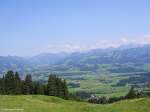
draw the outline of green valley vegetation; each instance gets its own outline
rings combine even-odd
[[[26,75],[25,79],[23,80],[20,78],[18,73],[16,72],[15,74],[13,71],[9,71],[1,78],[0,79],[0,94],[3,95],[28,95],[32,94],[37,95],[37,94],[42,95],[46,95],[55,96],[67,99],[68,97],[68,90],[66,85],[66,81],[59,78],[55,75],[53,74],[49,75],[49,78],[47,84],[43,84],[39,82],[36,82],[32,80],[32,76],[30,75]]]
[[[125,96],[111,97],[107,97],[103,96],[99,97],[95,96],[90,96],[92,97],[87,100],[91,103],[102,104],[107,104],[117,102],[122,100],[133,99],[142,98],[146,97],[150,97],[150,92],[146,92],[134,90],[136,89],[132,86],[130,90]]]
[[[43,95],[61,97],[59,98],[74,100],[87,101],[91,103],[101,104],[105,104],[117,102],[123,100],[138,98],[148,97],[150,96],[150,92],[146,93],[142,91],[136,91],[134,87],[131,87],[131,88],[127,95],[123,96],[112,97],[100,96],[95,96],[91,94],[86,92],[70,93],[68,91],[67,85],[65,80],[63,80],[55,75],[53,74],[49,75],[49,77],[47,83],[44,83],[33,81],[31,75],[26,75],[24,80],[21,79],[17,71],[15,74],[13,71],[9,71],[1,78],[0,79],[0,94],[3,95]]]

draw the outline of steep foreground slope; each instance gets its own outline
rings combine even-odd
[[[113,104],[105,105],[91,104],[82,102],[70,101],[64,100],[59,98],[46,96],[0,96],[0,112],[12,111],[13,112],[150,112],[150,98],[144,98],[132,100],[127,100],[119,102]]]

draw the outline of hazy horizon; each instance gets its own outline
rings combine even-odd
[[[9,55],[18,56],[31,56],[43,53],[69,52],[84,51],[99,48],[117,47],[121,45],[132,44],[150,44],[150,13],[150,1],[146,0],[141,1],[139,0],[127,0],[123,1],[117,0],[112,1],[110,0],[103,1],[97,0],[77,0],[73,1],[67,0],[27,0],[23,1],[17,0],[1,0],[0,3],[0,56],[5,56]]]

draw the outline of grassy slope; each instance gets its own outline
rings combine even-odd
[[[0,112],[5,112],[7,111],[2,109],[24,109],[24,111],[19,110],[16,112],[149,112],[150,102],[150,98],[146,98],[131,100],[122,101],[114,104],[104,105],[98,105],[86,103],[73,101],[69,101],[63,100],[59,98],[44,96],[0,96]]]

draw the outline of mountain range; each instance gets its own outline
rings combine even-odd
[[[21,72],[28,72],[33,70],[38,67],[40,68],[47,66],[57,66],[61,65],[77,67],[82,67],[82,65],[86,65],[109,64],[128,64],[126,63],[141,64],[150,63],[150,45],[127,45],[125,46],[121,46],[117,48],[97,49],[92,50],[84,52],[64,53],[47,53],[41,54],[31,57],[26,58],[22,57],[14,56],[0,56],[0,72],[1,74],[6,71],[9,70],[15,70]]]

